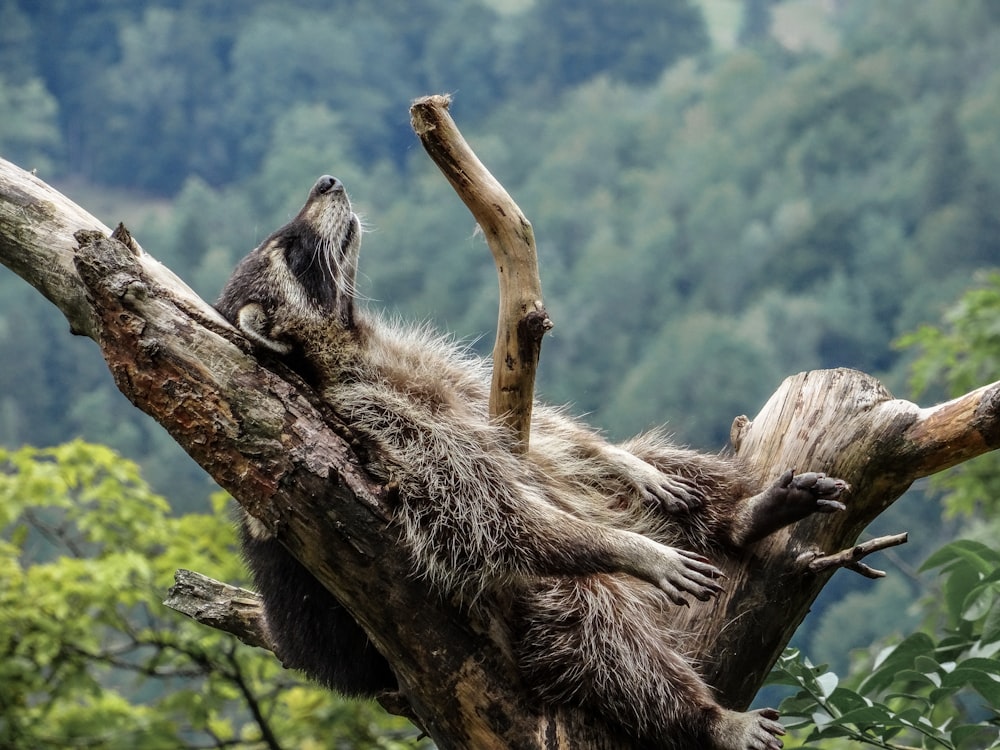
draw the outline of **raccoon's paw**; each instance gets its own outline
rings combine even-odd
[[[779,714],[775,709],[766,708],[745,713],[724,710],[712,731],[713,748],[717,750],[780,750],[784,745],[777,737],[786,734],[784,727],[777,721]]]
[[[738,545],[750,544],[788,525],[816,513],[835,513],[847,507],[838,498],[852,488],[842,479],[836,479],[815,471],[798,474],[790,468],[773,484],[761,493],[749,499],[743,506],[741,522],[733,525],[736,531],[732,540]]]
[[[775,502],[780,502],[801,518],[814,513],[830,513],[845,510],[846,506],[836,499],[851,488],[845,481],[829,477],[823,473],[811,472],[795,475],[794,470],[788,469],[771,488]]]
[[[724,590],[715,580],[725,577],[723,573],[706,558],[699,554],[670,547],[661,547],[661,552],[652,572],[652,580],[667,596],[676,605],[689,606],[688,594],[701,601],[707,601]]]
[[[798,474],[790,469],[781,475],[777,481],[761,493],[751,498],[744,504],[742,512],[743,520],[734,525],[735,532],[733,540],[738,546],[754,542],[790,524],[803,519],[815,513],[831,513],[845,510],[846,506],[838,498],[851,489],[844,480],[829,477],[823,473],[813,472]]]
[[[667,475],[642,461],[643,467],[637,467],[630,477],[634,488],[644,505],[651,508],[659,508],[669,513],[683,513],[695,510],[704,505],[704,498],[695,482],[685,477]]]

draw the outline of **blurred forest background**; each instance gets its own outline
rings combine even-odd
[[[983,270],[1000,263],[1000,2],[974,0],[335,0],[208,2],[204,0],[0,0],[0,155],[37,174],[110,225],[122,219],[145,248],[213,301],[237,260],[298,209],[316,176],[329,172],[344,181],[369,228],[362,256],[362,292],[372,306],[427,321],[489,352],[497,305],[494,265],[465,208],[424,154],[408,125],[408,102],[421,94],[451,92],[453,114],[474,148],[519,203],[535,228],[548,310],[557,326],[544,342],[538,388],[544,400],[568,404],[615,439],[666,422],[679,441],[712,451],[724,447],[734,415],[753,415],[786,375],[813,368],[854,367],[878,376],[900,397],[910,397],[911,352],[894,343],[926,322],[935,324]],[[134,461],[175,513],[226,514],[208,501],[214,486],[160,429],[119,396],[92,341],[71,339],[60,313],[12,273],[0,273],[0,446],[54,445],[75,437],[107,445]],[[976,525],[975,515],[943,521],[938,487],[922,484],[880,521],[878,532],[911,531],[909,548],[880,557],[891,578],[875,585],[841,573],[834,579],[795,639],[815,660],[847,666],[851,649],[915,625],[925,583],[912,571],[929,550]],[[946,398],[945,382],[931,382],[920,397],[925,404]]]

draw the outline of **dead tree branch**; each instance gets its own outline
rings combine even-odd
[[[210,627],[232,634],[245,644],[274,651],[271,637],[263,617],[263,607],[260,597],[254,592],[217,581],[196,572],[182,569],[175,572],[175,584],[169,591],[164,605]]]
[[[1000,447],[1000,383],[994,383],[937,406],[919,411],[917,417],[904,436],[910,451],[916,477],[928,476]]]
[[[553,326],[544,308],[532,227],[520,209],[503,187],[486,168],[465,141],[448,112],[449,97],[439,95],[420,98],[411,105],[411,122],[426,151],[464,202],[483,231],[496,263],[500,288],[500,308],[497,333],[493,355],[493,382],[490,400],[490,415],[508,426],[516,439],[515,450],[526,451],[528,447],[535,378],[542,336]]]
[[[808,570],[814,573],[844,567],[872,579],[885,577],[886,573],[872,568],[859,561],[869,554],[906,543],[908,539],[908,533],[904,532],[896,535],[879,537],[856,545],[850,548],[834,554],[822,554],[818,552],[806,553],[801,558],[807,565]]]

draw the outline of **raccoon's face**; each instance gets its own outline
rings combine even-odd
[[[343,326],[352,328],[357,266],[362,233],[359,219],[352,210],[349,198],[341,182],[332,176],[325,175],[315,183],[303,208],[287,227],[279,243],[283,251],[284,261],[291,276],[301,287],[300,293],[305,295],[303,302],[317,306],[326,314],[336,315]]]
[[[354,305],[357,264],[361,240],[361,226],[342,184],[332,176],[323,176],[313,186],[304,206],[293,220],[275,232],[240,262],[225,287],[216,306],[222,313],[256,343],[281,354],[291,353],[296,330],[329,326],[351,329],[355,328]]]

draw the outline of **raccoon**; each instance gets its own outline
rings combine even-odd
[[[406,325],[359,308],[355,286],[362,229],[342,183],[327,175],[316,181],[301,211],[240,262],[222,292],[216,307],[256,345],[284,359],[307,379],[366,446],[368,472],[399,487],[395,526],[418,571],[432,587],[476,608],[501,601],[524,683],[542,700],[579,706],[597,712],[651,748],[780,749],[783,730],[773,709],[739,712],[722,707],[684,654],[684,635],[671,628],[667,601],[677,606],[717,595],[721,573],[709,558],[731,554],[808,514],[841,511],[845,482],[817,473],[785,473],[767,489],[753,486],[735,458],[700,453],[673,445],[661,432],[650,432],[616,446],[561,409],[535,404],[528,451],[515,454],[504,428],[489,418],[489,365],[454,343],[424,327]],[[397,687],[391,668],[344,608],[258,523],[246,515],[241,522],[244,552],[263,600],[268,623],[282,661],[343,694],[368,696]]]

